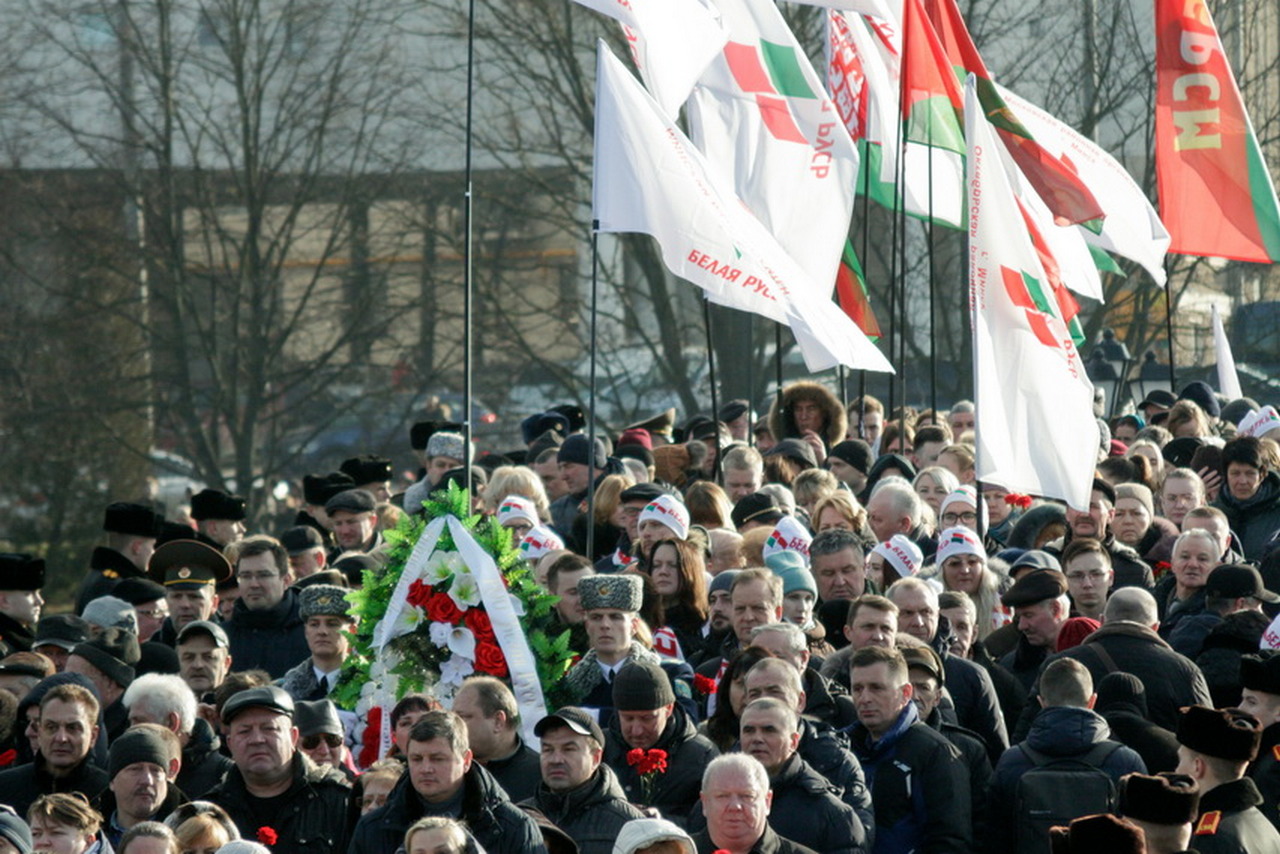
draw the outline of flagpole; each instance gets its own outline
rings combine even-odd
[[[782,350],[782,324],[775,322],[774,326],[775,330],[775,360],[776,382],[776,393],[779,409],[780,411],[782,404],[783,372],[781,348]],[[776,441],[780,437],[774,437]]]
[[[594,561],[595,503],[596,484],[595,469],[596,422],[597,358],[597,327],[598,269],[598,246],[599,220],[593,220],[591,242],[592,268],[591,282],[589,335],[590,341],[588,444],[588,463],[589,481],[587,501],[586,545],[585,552],[588,559]]]
[[[748,446],[755,447],[755,414],[754,405],[755,395],[754,380],[755,368],[754,335],[755,317],[754,313],[747,313],[747,341],[748,405],[749,424]]]
[[[463,374],[464,480],[469,502],[473,501],[471,464],[473,444],[472,395],[473,245],[473,140],[475,0],[469,0],[468,11],[465,140],[463,279],[464,292],[463,321]]]
[[[930,391],[930,408],[933,414],[933,422],[937,424],[937,392],[936,347],[937,334],[936,327],[936,296],[934,227],[933,216],[934,189],[932,156],[929,156],[927,175],[929,184],[928,195],[928,221],[926,225],[926,236],[928,247],[929,333]],[[930,140],[932,140],[932,111],[930,111],[928,121]]]
[[[1177,391],[1174,349],[1174,332],[1172,320],[1172,303],[1171,274],[1173,265],[1167,254],[1164,263],[1166,273],[1164,287],[1166,298],[1166,328],[1168,344],[1169,366],[1169,379],[1170,391],[1176,395]]]
[[[712,322],[709,299],[703,298],[703,305],[704,325],[708,358],[711,407],[711,416],[713,421],[717,423],[717,446],[719,445],[718,424],[719,406],[718,408],[715,360],[715,354],[713,340]]]

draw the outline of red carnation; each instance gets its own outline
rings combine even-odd
[[[493,641],[495,637],[489,615],[482,608],[472,608],[467,611],[465,617],[465,624],[473,633],[478,641]]]
[[[500,678],[506,678],[509,674],[507,663],[501,649],[495,642],[485,640],[476,644],[475,663],[476,670]]]
[[[667,759],[668,753],[664,750],[655,748],[647,751],[644,762],[638,768],[639,772],[643,774],[659,774],[664,773],[667,769]]]
[[[419,609],[424,609],[432,596],[433,592],[431,585],[425,583],[420,579],[411,584],[406,599],[407,603]]]
[[[694,679],[694,689],[699,693],[705,695],[710,695],[716,692],[717,686],[716,680],[701,674],[695,674]]]
[[[731,854],[731,852],[726,849],[715,849],[712,854]]]
[[[256,834],[258,842],[268,846],[274,845],[278,840],[278,834],[274,829],[268,826],[259,827]]]
[[[645,750],[638,748],[628,751],[626,758],[627,764],[634,767],[644,761],[645,755]]]
[[[435,593],[426,603],[425,610],[429,620],[454,625],[463,619],[464,613],[447,593]]]

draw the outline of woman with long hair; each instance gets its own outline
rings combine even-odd
[[[661,599],[663,615],[663,626],[655,626],[655,648],[661,654],[686,660],[696,659],[703,646],[702,630],[708,618],[708,598],[705,563],[702,554],[687,541],[674,539],[664,539],[655,543],[650,556],[642,561],[640,568],[651,580]]]

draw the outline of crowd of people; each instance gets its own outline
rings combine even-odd
[[[610,435],[593,436],[580,409],[565,405],[524,419],[521,450],[477,453],[455,423],[419,422],[409,437],[422,469],[403,484],[388,459],[366,454],[303,480],[303,506],[283,530],[252,532],[243,498],[209,488],[191,497],[189,515],[169,520],[144,503],[113,503],[75,600],[43,611],[44,561],[26,554],[0,554],[0,854],[431,854],[580,851],[584,854],[907,854],[911,852],[1280,852],[1280,629],[1280,413],[1250,400],[1222,401],[1204,384],[1149,395],[1133,413],[1103,422],[1090,504],[1083,510],[976,480],[973,403],[959,400],[946,412],[887,411],[871,396],[844,405],[824,384],[801,381],[783,388],[763,418],[744,400],[678,424],[672,410]],[[574,703],[526,720],[508,682],[486,675],[469,676],[445,709],[431,692],[405,694],[388,711],[390,743],[370,756],[354,738],[360,722],[333,702],[357,625],[346,594],[388,566],[386,532],[440,489],[469,484],[475,508],[506,530],[539,584],[555,597],[555,617],[577,658],[564,679]]]

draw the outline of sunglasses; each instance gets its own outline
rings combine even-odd
[[[301,743],[304,749],[311,750],[318,748],[322,742],[326,744],[332,749],[338,748],[343,742],[341,736],[325,733],[320,734],[314,734],[305,736],[301,739]]]

